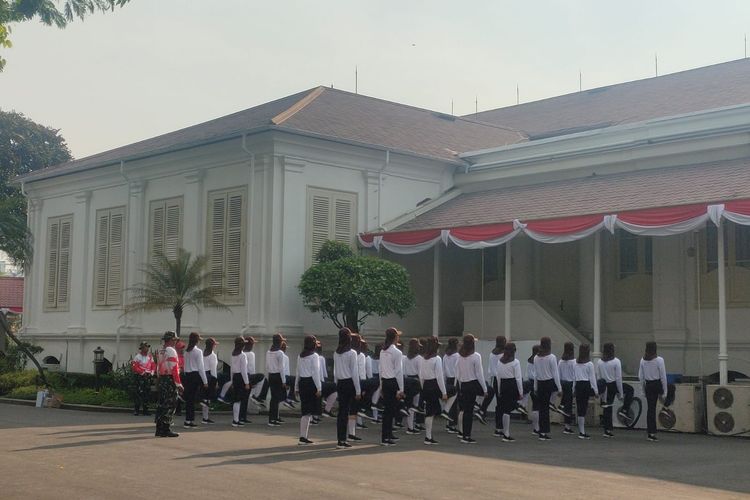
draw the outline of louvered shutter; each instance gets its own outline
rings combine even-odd
[[[309,223],[310,231],[310,258],[313,263],[317,262],[317,254],[325,242],[330,239],[331,201],[331,196],[320,193],[316,190],[309,195],[311,200],[309,209],[310,217]]]
[[[152,265],[156,263],[156,255],[164,252],[164,233],[165,211],[165,206],[163,202],[157,202],[151,204],[150,231],[150,241],[149,258]]]
[[[51,219],[48,221],[47,238],[47,255],[46,270],[47,274],[45,282],[45,308],[56,308],[57,286],[57,280],[59,256],[59,240],[60,224],[59,219]]]
[[[59,252],[58,256],[59,260],[57,286],[57,295],[56,306],[58,309],[67,308],[69,304],[70,266],[70,255],[72,231],[72,218],[66,218],[61,220],[60,225],[60,238]]]
[[[107,304],[107,279],[109,240],[109,232],[110,215],[109,210],[97,211],[96,246],[96,251],[94,277],[94,283],[95,305],[99,306],[103,306]]]
[[[238,298],[242,296],[243,283],[242,276],[242,263],[244,251],[243,248],[244,206],[242,193],[235,192],[228,195],[227,206],[225,256],[225,279],[226,296],[230,298]]]
[[[227,195],[223,193],[211,195],[209,206],[209,265],[210,277],[209,285],[212,287],[223,287],[226,223],[226,215]]]
[[[121,293],[123,285],[123,253],[124,209],[114,209],[110,212],[109,227],[108,270],[107,275],[106,302],[107,305],[119,305],[121,302]]]
[[[338,242],[342,242],[349,245],[353,245],[354,234],[356,230],[354,213],[355,209],[354,200],[349,196],[336,196],[334,204],[333,231],[333,239]]]
[[[178,251],[181,246],[182,208],[181,200],[173,200],[165,202],[164,250],[164,253],[168,259],[173,260],[177,258]]]

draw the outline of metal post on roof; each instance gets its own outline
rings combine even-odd
[[[511,241],[507,241],[505,249],[505,277],[504,316],[504,335],[507,341],[511,342],[511,283],[511,265],[512,261],[511,254]]]
[[[654,62],[655,60],[655,76],[658,77],[658,55],[659,54],[655,53]]]
[[[517,83],[516,90],[517,104],[520,104],[520,99],[519,86]]]
[[[358,94],[358,68],[355,64],[355,94]]]
[[[719,351],[718,355],[719,365],[720,385],[727,385],[728,381],[727,360],[728,362],[727,343],[726,320],[726,302],[725,279],[724,226],[720,221],[717,228],[718,284],[718,303],[719,325]]]
[[[432,323],[432,336],[439,336],[439,323],[440,301],[440,244],[436,244],[434,247],[433,262],[433,300]]]
[[[579,70],[579,92],[583,91],[582,90],[582,73],[580,69]]]
[[[601,232],[599,231],[594,234],[594,272],[593,323],[593,357],[597,359],[601,357]]]

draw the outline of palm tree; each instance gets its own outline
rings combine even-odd
[[[162,253],[157,253],[153,262],[145,267],[143,271],[146,275],[145,283],[138,284],[128,289],[130,293],[130,302],[125,306],[123,314],[139,311],[158,311],[172,309],[176,323],[175,333],[179,336],[182,315],[185,307],[193,307],[198,311],[202,307],[208,307],[227,310],[230,309],[216,298],[224,294],[224,289],[205,285],[209,282],[210,271],[207,271],[208,258],[204,256],[191,257],[191,253],[183,249],[179,249],[176,259],[172,260]]]

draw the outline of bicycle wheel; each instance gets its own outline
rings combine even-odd
[[[642,413],[643,405],[641,399],[638,397],[634,397],[630,406],[626,412],[618,411],[617,416],[619,422],[628,429],[632,429],[638,421]]]

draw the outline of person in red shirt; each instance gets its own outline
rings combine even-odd
[[[139,346],[139,353],[131,360],[131,369],[134,375],[135,386],[134,403],[134,415],[139,415],[141,410],[144,415],[150,415],[148,408],[149,398],[151,385],[156,369],[156,365],[152,356],[149,352],[151,346],[146,342],[142,342]]]
[[[177,339],[175,333],[171,331],[166,331],[162,338],[163,346],[158,353],[157,373],[158,401],[156,416],[156,437],[176,437],[180,435],[172,431],[171,428],[178,392],[182,392],[183,388],[180,377],[178,355],[174,347]]]

